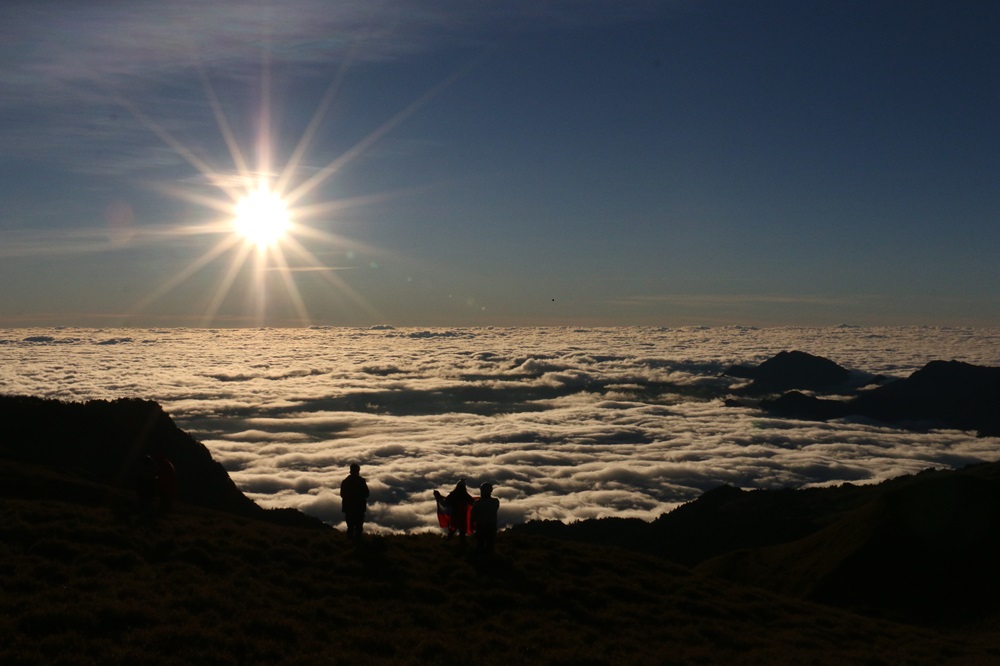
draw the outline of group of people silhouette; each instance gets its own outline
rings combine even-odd
[[[489,483],[481,484],[479,498],[469,494],[464,478],[458,482],[453,490],[446,496],[434,489],[439,525],[448,530],[448,539],[457,535],[463,542],[467,534],[474,533],[477,539],[477,550],[486,554],[493,554],[498,524],[499,500],[492,496],[493,486]],[[174,465],[162,454],[146,455],[139,466],[136,489],[140,512],[144,515],[151,516],[156,513],[164,514],[171,510],[176,493],[176,479]],[[349,466],[349,475],[341,482],[340,493],[348,538],[358,541],[362,535],[370,492],[366,479],[360,475],[360,464],[354,463]]]
[[[481,484],[479,498],[470,495],[464,479],[458,482],[453,490],[446,496],[434,490],[440,527],[448,529],[448,539],[458,534],[459,539],[464,540],[468,533],[475,533],[477,540],[477,551],[486,554],[493,554],[498,524],[499,500],[492,496],[493,486],[489,483]],[[348,537],[358,540],[362,534],[368,498],[370,494],[366,479],[360,475],[360,464],[350,464],[349,474],[342,482],[340,490]]]
[[[472,532],[476,534],[478,551],[492,553],[495,542],[498,520],[499,500],[492,496],[493,486],[489,483],[483,483],[480,487],[480,497],[476,498],[469,494],[464,480],[460,480],[454,489],[445,497],[435,489],[434,493],[438,506],[439,525],[448,529],[449,539],[457,533],[460,539],[464,539],[467,533]]]

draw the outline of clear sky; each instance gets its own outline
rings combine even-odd
[[[343,325],[906,325],[1000,325],[1000,3],[979,1],[555,2],[326,2],[318,0],[133,2],[6,2],[0,13],[0,326]],[[244,239],[233,224],[247,212],[265,226],[285,216],[288,232],[272,243]]]

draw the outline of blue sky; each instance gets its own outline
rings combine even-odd
[[[57,325],[657,325],[1000,325],[1000,231],[1000,5],[988,2],[328,2],[298,0],[287,2],[5,3],[1,11],[0,121],[0,326]],[[266,252],[242,244],[230,227],[238,193],[262,177],[286,195],[307,184],[289,204],[292,233]]]

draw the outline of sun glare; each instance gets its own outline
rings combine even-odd
[[[130,113],[203,176],[194,189],[165,184],[161,186],[167,193],[220,214],[204,225],[193,225],[186,233],[222,233],[224,237],[144,297],[132,309],[138,313],[212,263],[229,254],[228,265],[202,316],[202,325],[209,326],[230,299],[232,287],[247,274],[252,278],[252,320],[260,326],[268,319],[267,302],[269,276],[277,276],[284,285],[288,303],[294,308],[300,326],[311,323],[310,312],[297,284],[297,275],[317,275],[333,287],[322,292],[358,307],[373,317],[382,318],[373,306],[336,274],[338,267],[329,265],[301,242],[306,239],[327,243],[347,244],[345,240],[321,227],[331,221],[329,216],[338,210],[391,196],[387,193],[354,198],[318,200],[303,206],[301,202],[308,194],[317,199],[317,189],[370,147],[410,117],[468,70],[467,66],[436,85],[347,149],[320,166],[302,164],[351,60],[349,56],[327,90],[294,149],[280,165],[274,164],[275,148],[270,129],[270,74],[265,65],[260,79],[263,90],[257,140],[257,164],[250,166],[206,74],[198,67],[207,99],[232,159],[232,169],[216,169],[128,99],[116,98]],[[204,193],[204,183],[214,186],[220,192]],[[251,320],[241,312],[231,320]],[[242,271],[249,261],[253,270]]]
[[[249,194],[237,203],[235,210],[234,226],[237,233],[245,239],[261,248],[266,248],[274,245],[284,236],[291,226],[287,210],[284,203],[278,195],[266,188],[262,188]]]

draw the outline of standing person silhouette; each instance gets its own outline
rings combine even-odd
[[[445,499],[450,511],[450,520],[449,539],[456,531],[464,543],[464,538],[469,529],[469,509],[474,500],[467,490],[465,480],[461,479],[457,484],[455,488]]]
[[[495,543],[498,521],[499,500],[492,496],[493,486],[489,483],[483,483],[480,487],[481,495],[472,506],[471,515],[471,520],[477,539],[477,552],[487,555],[492,555]]]
[[[360,476],[360,466],[354,462],[350,467],[350,474],[343,480],[340,490],[340,495],[342,499],[342,508],[347,525],[347,536],[356,540],[361,538],[368,498],[370,493],[365,478]]]

